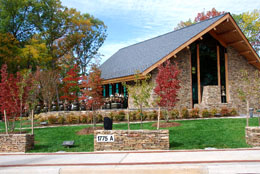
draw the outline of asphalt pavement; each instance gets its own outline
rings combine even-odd
[[[101,152],[79,153],[31,153],[27,154],[19,153],[4,153],[0,154],[0,174],[16,174],[31,173],[36,174],[40,173],[49,174],[85,173],[125,173],[123,174],[132,173],[161,173],[168,174],[166,173],[203,174],[260,174],[260,148],[252,148],[248,149],[221,149],[199,150],[184,150],[162,151],[146,151],[124,152]]]

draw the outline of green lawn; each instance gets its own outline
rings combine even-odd
[[[181,126],[168,128],[170,131],[170,149],[174,150],[177,149],[203,149],[207,147],[224,148],[240,148],[251,147],[245,143],[245,131],[246,119],[211,119],[207,120],[197,120],[175,121],[181,123]],[[35,129],[35,149],[29,152],[47,152],[68,151],[72,152],[93,151],[93,135],[77,135],[76,132],[86,127],[85,125],[80,126],[59,127],[53,128]],[[75,147],[69,148],[65,148],[61,146],[62,142],[66,140],[75,140]],[[114,124],[112,129],[127,129],[127,124]],[[257,126],[258,121],[256,117],[250,120],[250,126]],[[144,124],[143,129],[157,129],[152,127],[151,128],[152,122]],[[131,124],[131,129],[140,129],[140,124]]]

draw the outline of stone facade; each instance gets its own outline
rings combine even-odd
[[[260,147],[260,127],[246,127],[246,140],[247,144],[254,146],[256,146]]]
[[[200,105],[196,105],[194,106],[202,109],[205,108],[216,108],[220,109],[223,107],[234,108],[240,112],[238,113],[246,113],[246,103],[241,101],[238,95],[237,89],[242,87],[243,88],[247,88],[250,84],[246,84],[240,83],[241,77],[241,70],[247,70],[249,73],[249,78],[253,78],[252,74],[257,70],[253,65],[249,64],[247,60],[242,56],[232,47],[227,47],[228,65],[228,75],[229,87],[228,85],[230,99],[228,103],[221,103],[221,93],[219,87],[215,86],[216,87],[204,87],[203,91],[202,102]],[[171,58],[171,61],[176,61],[181,71],[179,78],[181,82],[181,88],[178,93],[179,100],[176,104],[176,109],[180,109],[184,107],[192,108],[192,86],[191,73],[190,52],[188,49],[184,49],[178,53],[176,58]],[[250,107],[255,108],[260,108],[259,98],[254,97],[250,102]],[[157,68],[151,72],[151,82],[155,85],[155,79],[158,72]],[[129,98],[129,108],[136,108],[133,103],[130,95]],[[154,99],[154,94],[152,91],[152,96],[150,99],[150,104],[152,104]],[[152,105],[149,106],[152,107]]]
[[[0,152],[25,152],[31,149],[33,149],[34,145],[34,135],[30,134],[0,134]]]
[[[94,150],[97,151],[117,151],[138,150],[169,150],[169,130],[98,130],[94,131]],[[97,142],[97,136],[98,134],[105,135],[114,135],[114,142]]]
[[[192,101],[191,99],[192,95],[191,90],[192,92],[191,85],[191,67],[190,58],[191,54],[189,50],[188,49],[184,49],[178,53],[176,58],[173,57],[170,59],[172,63],[173,61],[177,63],[179,68],[181,71],[180,76],[179,74],[180,85],[181,87],[179,91],[178,92],[178,97],[179,101],[176,103],[176,107],[177,109],[181,109],[183,107],[191,108],[192,106]],[[158,73],[158,69],[157,68],[151,72],[151,78],[150,83],[154,85],[156,84],[155,80]],[[154,101],[155,95],[153,91],[152,91],[149,103],[149,108],[153,107],[154,105]],[[128,104],[129,108],[136,108],[133,103],[133,99],[129,95]]]
[[[236,50],[231,47],[228,47],[227,51],[228,57],[228,72],[229,86],[229,90],[230,98],[229,103],[241,113],[246,113],[246,103],[241,101],[238,95],[237,88],[244,88],[244,89],[253,84],[247,84],[241,83],[241,70],[247,70],[249,74],[249,78],[253,78],[253,75],[257,68],[250,64],[248,62],[243,56],[239,55],[239,54]],[[260,108],[260,106],[259,99],[255,97],[250,100],[250,107],[255,108]]]

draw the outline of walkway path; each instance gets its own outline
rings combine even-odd
[[[0,174],[19,173],[35,173],[33,174],[41,173],[61,174],[70,173],[89,173],[93,172],[95,173],[113,171],[113,173],[122,173],[120,172],[129,173],[151,173],[160,171],[164,173],[167,173],[175,171],[175,173],[187,173],[191,174],[193,173],[214,174],[218,173],[222,174],[253,173],[260,173],[260,148],[253,149],[235,149],[215,150],[165,151],[153,151],[131,152],[103,152],[81,153],[70,153],[28,154],[0,154]]]

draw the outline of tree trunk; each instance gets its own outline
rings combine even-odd
[[[128,124],[128,130],[130,130],[130,119],[129,116],[130,118],[129,113],[129,109],[127,107],[127,112]]]
[[[157,130],[159,130],[160,126],[160,108],[159,106],[158,115],[158,119],[157,126]]]
[[[6,111],[4,110],[5,124],[6,135],[7,133],[8,135],[8,131],[7,120]]]
[[[249,124],[249,102],[250,101],[246,100],[247,106],[247,118],[246,125],[248,128]]]
[[[32,134],[34,134],[34,110],[32,108],[31,117],[31,124]]]
[[[142,105],[140,105],[140,109],[141,113],[140,112],[141,122],[141,129],[143,129],[142,117],[143,117]]]

